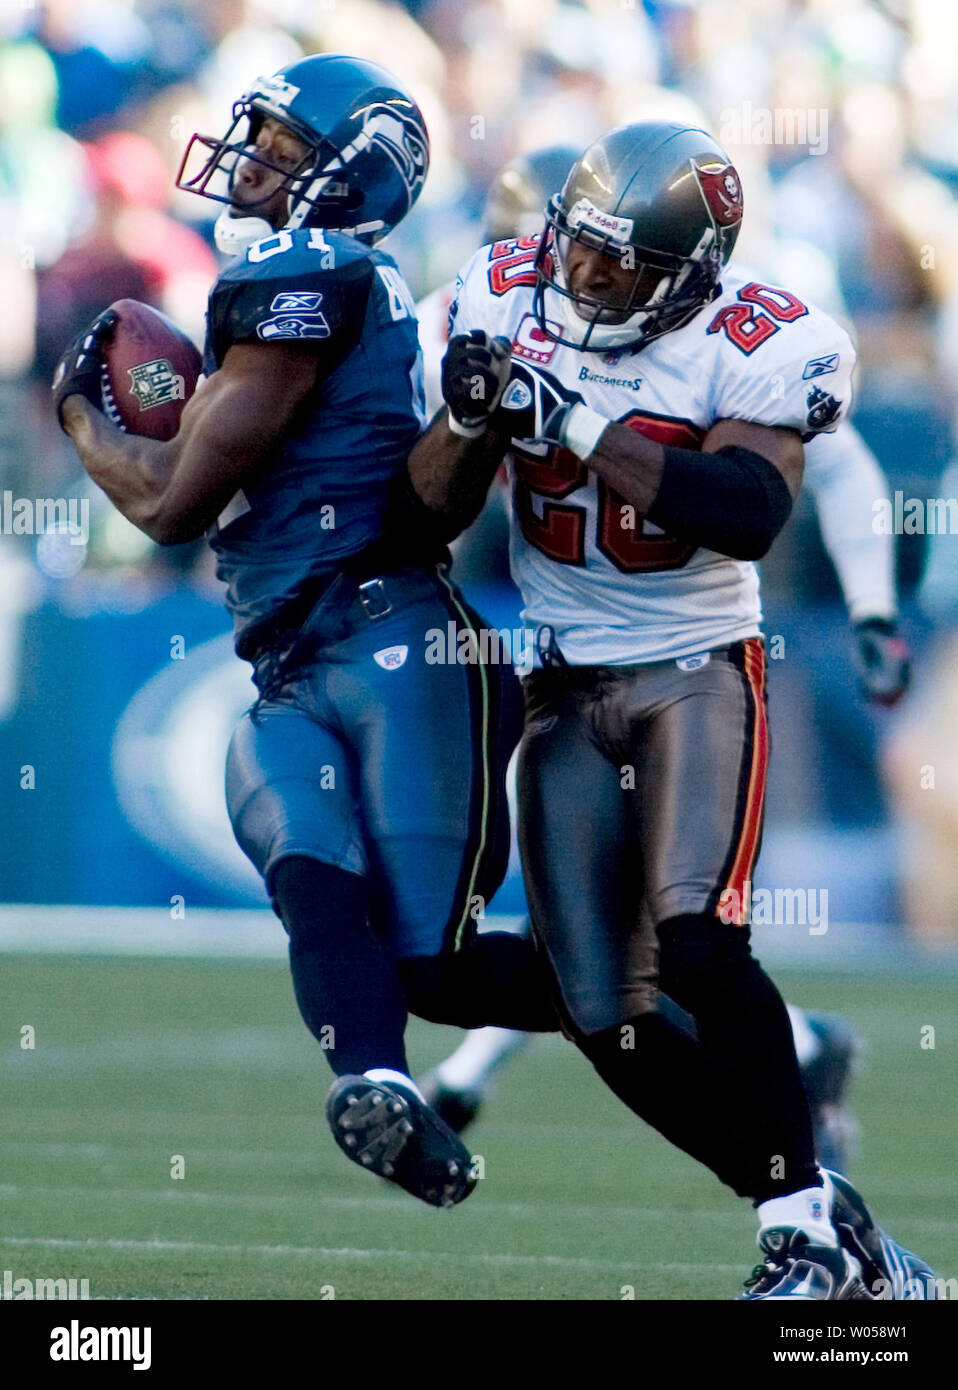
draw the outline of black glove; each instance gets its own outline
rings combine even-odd
[[[887,706],[896,705],[908,688],[911,676],[911,656],[907,644],[898,634],[895,621],[878,618],[871,618],[856,623],[854,629],[857,647],[856,664],[862,691],[871,702]]]
[[[101,349],[112,337],[118,315],[112,310],[106,310],[73,341],[60,359],[52,382],[53,404],[62,429],[61,407],[66,398],[74,394],[82,395],[98,410],[103,411],[101,375],[102,366]]]
[[[489,420],[495,410],[509,376],[511,363],[511,342],[505,337],[491,338],[482,330],[474,330],[468,335],[458,335],[450,340],[442,365],[442,392],[449,411],[450,429],[468,438],[478,438],[485,430]]]

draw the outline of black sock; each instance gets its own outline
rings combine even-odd
[[[552,1001],[550,975],[544,959],[531,940],[501,931],[478,935],[464,950],[428,957],[414,957],[401,962],[400,968],[410,1011],[430,1021],[469,1029],[491,1025],[531,1032],[556,1032],[560,1024]]]
[[[710,1168],[724,1182],[735,1188],[737,1175],[734,1160],[729,1157],[726,1131],[718,1108],[713,1075],[703,1048],[686,1029],[680,1028],[662,1012],[643,1014],[626,1023],[589,1036],[576,1035],[576,1043],[612,1091],[635,1113],[675,1145]]]
[[[405,998],[394,958],[368,922],[368,889],[364,878],[302,855],[281,859],[272,880],[273,899],[290,938],[289,954],[295,994],[301,1014],[336,1075],[360,1073],[372,1068],[388,1068],[408,1073],[403,1038],[406,1020]]]
[[[662,990],[693,1015],[724,1119],[723,1136],[735,1191],[758,1202],[822,1184],[815,1159],[811,1120],[799,1069],[787,1009],[777,989],[751,954],[747,928],[723,924],[717,917],[691,916],[673,918],[660,927],[660,979]]]

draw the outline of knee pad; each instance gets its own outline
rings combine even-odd
[[[669,919],[659,926],[660,951],[659,966],[662,992],[683,1003],[683,995],[704,988],[715,988],[724,973],[751,968],[755,963],[751,955],[749,931],[747,927],[723,923],[718,917],[704,914],[688,914]]]

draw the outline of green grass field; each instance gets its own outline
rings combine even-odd
[[[630,1117],[570,1045],[554,1037],[540,1039],[504,1073],[495,1099],[469,1137],[484,1162],[484,1179],[463,1207],[437,1212],[355,1168],[337,1151],[321,1117],[329,1070],[297,1016],[284,963],[7,956],[0,959],[2,1265],[17,1277],[87,1277],[92,1298],[321,1298],[331,1287],[337,1299],[618,1299],[630,1284],[639,1299],[725,1299],[733,1296],[754,1260],[754,1214],[701,1168]],[[958,992],[953,979],[815,975],[777,974],[789,1000],[847,1014],[860,1029],[868,1048],[853,1092],[863,1138],[853,1173],[880,1220],[948,1277],[958,1274],[958,1067]],[[460,1034],[413,1023],[410,1058],[419,1071],[444,1054]],[[37,1030],[34,1050],[19,1047],[22,1026]],[[921,1048],[921,1028],[935,1027],[935,1050]],[[183,1180],[170,1179],[174,1154],[186,1162]]]

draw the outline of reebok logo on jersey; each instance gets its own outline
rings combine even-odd
[[[408,645],[396,645],[381,650],[374,653],[374,659],[381,668],[388,671],[397,669],[405,663],[408,655]]]
[[[325,316],[318,310],[323,298],[322,292],[284,291],[275,295],[270,306],[272,316],[257,325],[257,336],[264,341],[280,339],[324,339],[329,337],[331,331]]]
[[[807,380],[836,371],[840,362],[840,354],[835,353],[808,361],[803,371],[802,379]]]
[[[682,658],[676,660],[676,666],[683,671],[693,671],[705,666],[710,662],[710,653],[704,653]]]
[[[299,313],[312,314],[318,310],[323,298],[323,294],[319,292],[286,291],[278,293],[273,299],[269,309],[271,313]]]

